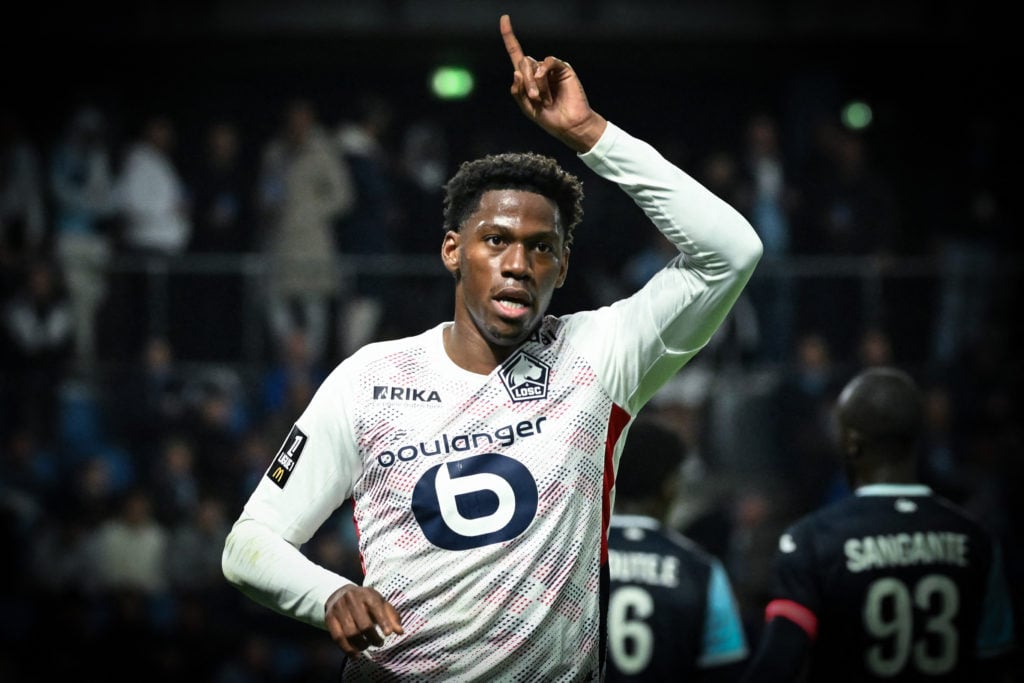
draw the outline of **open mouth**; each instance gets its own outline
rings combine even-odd
[[[506,289],[497,294],[494,299],[499,308],[507,315],[513,317],[517,317],[525,313],[529,310],[531,303],[531,298],[526,291]]]

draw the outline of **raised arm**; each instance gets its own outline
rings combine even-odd
[[[607,125],[607,121],[590,107],[581,82],[570,64],[551,55],[539,61],[525,54],[513,31],[510,18],[507,14],[500,17],[500,30],[514,70],[511,94],[525,115],[546,131],[580,154],[589,151],[601,136]]]
[[[525,54],[506,14],[500,18],[501,36],[514,69],[511,93],[524,115],[577,152],[580,159],[601,177],[620,186],[680,253],[635,296],[625,298],[599,316],[576,316],[576,325],[594,324],[599,331],[610,325],[632,330],[644,329],[646,333],[629,335],[581,334],[583,350],[590,360],[605,369],[606,386],[621,406],[637,411],[657,389],[708,342],[740,295],[764,249],[753,227],[737,210],[672,163],[648,143],[634,137],[592,109],[576,71],[567,61],[551,56],[539,61]]]

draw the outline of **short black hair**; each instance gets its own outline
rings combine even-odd
[[[679,469],[687,454],[686,445],[677,433],[651,418],[639,417],[630,428],[621,457],[615,485],[618,498],[638,501],[659,496],[660,485]]]
[[[878,443],[892,442],[907,446],[917,440],[923,427],[923,396],[917,383],[907,371],[893,367],[872,367],[860,373],[848,382],[840,394],[838,412],[840,419],[846,426],[860,431],[867,440]]]
[[[506,152],[464,162],[445,185],[443,230],[458,232],[464,221],[478,208],[481,197],[486,191],[510,189],[533,192],[549,198],[556,203],[564,232],[565,246],[571,245],[575,228],[582,221],[583,184],[576,176],[563,170],[553,158],[533,152]]]

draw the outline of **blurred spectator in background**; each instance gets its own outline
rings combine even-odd
[[[439,246],[438,233],[428,228],[438,220],[437,206],[443,206],[444,186],[451,169],[450,153],[451,145],[445,126],[441,122],[428,118],[420,118],[412,121],[403,132],[398,161],[398,181],[402,213],[396,243],[397,251],[404,254],[421,255],[433,259]],[[450,315],[451,305],[447,282],[429,275],[418,277],[411,275],[404,281],[418,293],[415,303],[405,296],[391,296],[378,336],[392,338],[403,336],[411,331],[425,328],[433,320]]]
[[[696,542],[719,558],[724,558],[728,550],[728,537],[731,532],[730,485],[727,468],[717,461],[713,452],[714,436],[708,423],[713,391],[714,374],[708,362],[695,360],[681,370],[655,394],[650,403],[647,417],[673,432],[685,446],[686,456],[681,462],[681,469],[677,493],[666,516],[667,524]]]
[[[119,247],[128,254],[168,257],[183,253],[192,235],[192,225],[186,187],[174,157],[178,142],[176,125],[168,115],[154,114],[145,119],[137,137],[129,147],[117,180],[116,191],[117,207],[121,215]]]
[[[153,461],[144,464],[142,473],[147,486],[151,491],[154,504],[154,513],[158,521],[170,527],[180,521],[193,519],[200,500],[200,483],[197,468],[195,449],[191,441],[185,436],[179,433],[172,433],[167,436],[160,445]]]
[[[100,455],[95,455],[84,459],[73,468],[66,489],[66,498],[61,511],[74,516],[85,524],[90,530],[114,513],[117,497],[127,489],[115,469],[115,464]],[[88,578],[83,574],[82,579]]]
[[[870,325],[861,332],[856,349],[855,363],[862,369],[871,367],[892,365],[895,361],[895,352],[893,338],[885,329],[877,325]]]
[[[195,457],[195,470],[201,495],[228,490],[234,483],[240,460],[242,439],[248,423],[248,411],[244,401],[244,389],[241,381],[235,372],[226,367],[221,367],[198,375],[189,383],[186,392],[187,408],[183,425],[183,432],[193,446]]]
[[[264,475],[279,446],[278,422],[266,427],[262,420],[256,419],[241,437],[239,458],[236,479],[230,487],[221,493],[225,498],[229,509],[240,509],[253,488]]]
[[[113,512],[88,533],[87,545],[89,562],[85,573],[88,592],[97,618],[94,627],[83,633],[72,633],[72,640],[86,640],[91,654],[89,673],[96,676],[114,676],[118,673],[147,671],[157,680],[161,680],[162,627],[170,595],[170,532],[155,516],[151,493],[143,486],[131,486],[117,497]]]
[[[966,173],[964,198],[938,218],[941,226],[933,245],[933,252],[939,264],[940,281],[937,293],[929,361],[937,373],[947,370],[954,364],[964,361],[964,354],[980,342],[985,329],[990,326],[997,291],[997,267],[1003,260],[1010,245],[1018,243],[1017,228],[1007,215],[997,188],[1001,173],[996,163],[999,148],[1004,142],[997,134],[991,121],[983,117],[969,122],[968,147],[964,164]]]
[[[70,368],[74,342],[74,333],[72,309],[61,271],[49,260],[34,260],[25,267],[21,284],[15,295],[4,303],[1,320],[2,378],[4,433],[15,426],[28,428],[42,443],[54,443],[58,429],[59,393]]]
[[[92,533],[89,541],[90,565],[87,575],[94,590],[104,595],[112,595],[122,590],[135,591],[151,597],[166,591],[169,586],[168,529],[154,516],[154,503],[151,493],[144,487],[131,487],[120,496],[112,515],[102,520]]]
[[[762,336],[759,317],[749,290],[744,289],[723,323],[713,336],[704,352],[706,361],[710,356],[721,369],[742,370],[758,357],[762,344]],[[744,209],[745,193],[744,177],[742,173],[743,164],[732,151],[722,148],[714,149],[706,155],[700,169],[700,181],[719,196],[724,197],[740,210],[749,213],[749,209]]]
[[[75,358],[78,369],[87,373],[91,371],[97,358],[95,326],[97,311],[107,294],[108,270],[111,256],[114,207],[114,179],[113,158],[105,113],[95,106],[83,105],[74,111],[64,131],[53,146],[49,169],[49,190],[53,202],[55,251],[68,283],[74,317],[75,341]]]
[[[89,542],[96,521],[63,501],[64,505],[54,506],[33,530],[32,536],[25,544],[26,552],[30,554],[30,565],[21,573],[20,581],[9,584],[21,590],[22,596],[32,602],[33,610],[13,618],[15,611],[5,611],[5,620],[19,630],[28,632],[28,642],[11,637],[5,640],[20,661],[21,669],[3,680],[12,682],[37,680],[54,674],[61,678],[85,677],[94,673],[90,663],[95,655],[91,652],[92,636],[98,627],[97,610],[88,588],[88,576],[91,568]],[[54,619],[67,631],[59,656],[40,657],[39,653],[48,651]]]
[[[187,378],[176,357],[174,348],[164,336],[153,336],[148,339],[134,362],[127,363],[123,373],[117,378],[116,389],[112,394],[115,419],[114,428],[118,436],[141,462],[153,462],[167,435],[180,431],[184,424],[187,409],[185,394]]]
[[[32,603],[35,585],[43,583],[57,585],[66,580],[65,566],[56,562],[52,568],[39,567],[35,546],[41,535],[54,527],[54,511],[59,500],[60,471],[54,454],[40,445],[28,429],[20,429],[0,443],[0,467],[4,473],[0,486],[0,537],[5,543],[4,557],[0,564],[0,613],[4,618],[0,630],[3,645],[0,649],[0,676],[6,680],[4,649],[21,647],[31,630],[35,607]]]
[[[769,113],[757,112],[747,120],[743,138],[744,146],[738,157],[739,208],[748,218],[761,238],[765,249],[765,260],[773,264],[767,269],[758,271],[750,283],[749,292],[758,322],[760,347],[756,355],[761,360],[778,365],[784,363],[790,348],[795,317],[795,282],[782,265],[783,260],[790,255],[792,244],[792,216],[798,197],[794,179],[790,175],[787,161],[783,158],[778,123]]]
[[[168,570],[171,587],[183,594],[191,594],[213,596],[222,584],[222,573],[220,567],[220,552],[230,527],[224,501],[216,495],[204,495],[186,514],[178,515],[169,523],[170,535],[168,545]]]
[[[246,273],[237,257],[255,246],[256,228],[254,220],[256,171],[246,153],[241,131],[232,120],[215,120],[207,125],[199,154],[184,176],[191,198],[193,230],[188,246],[188,254],[218,255],[229,258],[210,264],[218,267],[217,272],[192,272],[186,285],[188,312],[191,322],[177,344],[181,357],[196,360],[229,361],[239,359],[243,352]]]
[[[669,240],[663,234],[656,233],[647,237],[625,260],[619,279],[622,286],[628,293],[635,292],[647,282],[653,274],[664,267],[678,252]]]
[[[327,376],[328,368],[325,363],[313,356],[309,344],[308,336],[304,330],[297,329],[290,332],[278,349],[277,357],[264,370],[261,380],[258,410],[260,422],[267,426],[268,432],[274,434],[287,433],[287,427],[298,417],[313,394]]]
[[[777,430],[775,451],[779,454],[776,473],[789,489],[776,492],[793,503],[798,513],[817,508],[828,496],[839,472],[837,458],[827,456],[833,453],[833,423],[831,408],[846,373],[823,334],[812,332],[798,336],[791,361],[786,367],[771,405],[774,412],[771,422]]]
[[[922,419],[921,454],[918,463],[918,475],[920,480],[941,495],[958,504],[962,504],[969,486],[969,482],[963,471],[962,455],[964,443],[956,424],[956,411],[952,390],[948,383],[940,380],[934,380],[923,387],[922,403],[923,415]]]
[[[42,520],[56,502],[60,489],[61,472],[59,459],[51,449],[43,445],[30,429],[19,425],[4,442],[0,458],[5,475],[0,497],[1,504],[13,514],[21,531],[27,532]]]
[[[276,347],[284,343],[289,333],[299,326],[306,331],[313,356],[318,359],[327,359],[332,335],[331,322],[340,290],[338,250],[334,226],[339,216],[351,210],[357,196],[348,167],[343,164],[320,120],[316,106],[308,99],[293,99],[286,105],[282,130],[264,146],[258,183],[258,206],[262,220],[263,247],[270,269],[266,304],[272,344]]]
[[[93,527],[94,520],[78,514],[76,510],[66,505],[51,507],[51,512],[34,528],[32,538],[25,546],[31,562],[25,569],[31,580],[34,594],[47,601],[64,599],[74,595],[81,595],[85,589],[85,580],[90,569],[88,543],[89,534]]]
[[[339,248],[346,255],[391,255],[402,249],[403,198],[399,193],[397,164],[389,146],[395,115],[393,105],[385,96],[377,93],[365,93],[356,98],[351,115],[341,120],[334,137],[341,160],[351,172],[356,197],[354,206],[336,221]],[[369,273],[343,273],[342,285],[345,296],[338,320],[341,357],[346,357],[367,342],[376,340],[379,328],[392,299],[393,278]]]
[[[255,207],[255,171],[245,153],[243,136],[237,124],[229,120],[214,120],[206,126],[199,155],[188,169],[185,177],[191,199],[193,230],[187,247],[193,253],[235,253],[249,251],[256,233],[252,215]]]
[[[398,168],[402,202],[403,217],[397,245],[401,251],[434,256],[439,244],[435,232],[422,229],[437,218],[437,207],[443,199],[445,183],[450,174],[451,166],[448,135],[443,124],[430,118],[420,118],[411,122],[403,132],[398,160]]]
[[[847,130],[828,120],[819,124],[815,140],[816,146],[804,169],[799,217],[794,226],[794,252],[805,255],[873,257],[880,267],[896,254],[899,244],[901,224],[897,201],[888,178],[873,161],[869,144],[863,133]],[[801,330],[816,329],[826,336],[829,345],[839,357],[848,358],[856,353],[854,346],[858,331],[866,326],[874,312],[865,309],[860,273],[841,276],[833,273],[824,278],[810,277],[804,279],[800,288],[800,308],[796,325]]]
[[[175,288],[162,280],[165,261],[183,253],[193,232],[186,188],[174,155],[178,144],[176,124],[167,114],[152,114],[143,120],[141,129],[129,147],[115,185],[115,198],[118,215],[118,254],[129,257],[128,272],[118,276],[115,302],[110,313],[111,323],[104,346],[110,350],[115,359],[138,353],[147,334],[168,334],[169,299],[164,296]]]
[[[0,300],[8,296],[20,277],[23,264],[30,259],[46,254],[47,218],[45,199],[45,184],[41,173],[42,161],[39,147],[24,131],[23,122],[17,112],[5,107],[0,110]]]
[[[610,580],[608,610],[608,654],[605,680],[609,682],[654,680],[737,681],[749,651],[739,608],[723,563],[699,545],[664,525],[669,508],[676,496],[687,448],[677,434],[655,422],[640,418],[632,425],[615,486],[615,501],[608,534]]]

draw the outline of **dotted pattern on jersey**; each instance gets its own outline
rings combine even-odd
[[[397,603],[406,633],[348,663],[346,680],[480,680],[583,681],[597,668],[600,619],[599,581],[605,442],[612,405],[589,365],[561,338],[548,345],[528,342],[523,349],[550,367],[547,399],[512,402],[496,371],[487,377],[460,372],[431,355],[429,344],[437,341],[427,333],[370,360],[360,372],[348,404],[365,468],[355,487],[360,546],[367,573],[365,582]],[[536,510],[526,529],[514,537],[474,547],[447,550],[430,541],[413,511],[414,499],[435,488],[421,483],[452,463],[490,454],[504,455],[525,467],[536,486]],[[436,392],[441,401],[374,399],[374,387],[418,390],[420,398]]]

